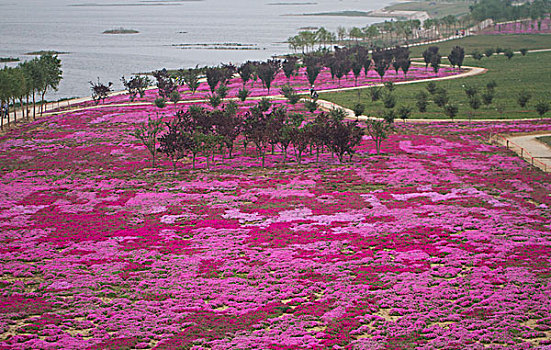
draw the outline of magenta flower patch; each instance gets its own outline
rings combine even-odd
[[[379,157],[369,136],[363,138],[352,161],[340,163],[330,152],[304,151],[302,165],[297,165],[292,144],[285,163],[283,152],[278,147],[266,153],[266,166],[261,168],[254,145],[244,150],[242,137],[237,140],[233,159],[215,152],[208,171],[204,155],[197,156],[197,170],[192,170],[191,159],[183,159],[175,171],[169,159],[159,155],[157,166],[152,168],[148,152],[129,133],[160,110],[151,105],[109,106],[46,117],[0,137],[0,261],[0,349],[128,349],[197,349],[460,348],[464,347],[525,348],[550,345],[551,333],[550,287],[551,255],[549,211],[551,204],[551,178],[503,148],[485,143],[491,133],[531,132],[550,129],[549,121],[397,124],[397,130],[383,144]],[[158,113],[167,122],[175,112],[172,105]],[[240,113],[245,113],[248,102],[240,105]],[[299,103],[292,110],[306,112]]]

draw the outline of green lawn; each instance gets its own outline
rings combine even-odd
[[[423,1],[413,1],[411,2],[397,3],[384,8],[388,10],[403,11],[425,11],[433,18],[441,18],[448,15],[461,16],[469,13],[469,6],[471,2],[464,1],[454,2],[445,2]]]
[[[488,82],[494,79],[497,84],[493,103],[487,107],[483,105],[474,112],[474,118],[494,118],[499,119],[532,118],[539,117],[534,107],[538,100],[551,101],[551,52],[543,52],[541,53],[528,53],[525,57],[517,53],[510,61],[502,55],[485,58],[480,61],[466,58],[464,64],[483,67],[488,69],[488,73],[470,77],[436,82],[437,86],[447,89],[451,104],[456,104],[459,108],[458,118],[467,119],[471,108],[463,88],[463,84],[478,87],[480,95]],[[421,90],[426,91],[427,83],[416,83],[407,85],[397,85],[394,92],[397,101],[396,108],[402,105],[412,106],[413,112],[410,118],[420,118],[427,119],[446,118],[441,108],[430,102],[425,113],[419,113],[415,105],[415,95]],[[320,93],[320,98],[330,101],[351,109],[358,101],[358,94],[356,90],[336,93]],[[366,114],[378,116],[385,110],[382,101],[371,102],[367,89],[362,89],[360,101],[366,106]],[[531,93],[532,97],[525,108],[521,108],[517,103],[517,96],[522,89]]]
[[[516,51],[522,48],[533,49],[544,49],[551,48],[551,34],[518,34],[513,35],[477,35],[435,44],[434,45],[439,47],[442,56],[447,56],[453,47],[460,46],[464,48],[467,55],[476,49],[482,52],[487,48],[494,48],[498,47],[505,48],[510,48]],[[411,57],[422,57],[422,53],[427,47],[433,45],[421,45],[421,46],[410,47]]]
[[[551,136],[545,136],[543,137],[537,137],[537,140],[545,144],[550,147],[551,147]]]

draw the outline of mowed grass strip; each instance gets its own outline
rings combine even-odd
[[[422,57],[422,52],[430,46],[438,46],[440,49],[440,54],[445,57],[449,54],[452,48],[456,46],[460,46],[464,48],[467,55],[477,48],[483,54],[486,48],[510,48],[516,51],[525,48],[529,50],[542,49],[551,49],[551,34],[501,34],[497,35],[481,35],[469,36],[464,38],[456,39],[434,44],[416,46],[410,47],[410,57]]]
[[[386,7],[385,10],[404,11],[425,11],[433,18],[441,18],[450,15],[459,16],[468,14],[470,2],[463,1],[449,2],[429,2],[413,1],[411,2],[398,3]]]
[[[543,143],[549,147],[551,148],[551,136],[545,136],[541,137],[537,137],[536,139],[540,142]]]
[[[535,106],[538,101],[551,101],[551,52],[529,53],[525,57],[517,53],[510,61],[502,55],[496,55],[477,61],[470,58],[465,59],[464,65],[484,67],[488,69],[487,73],[475,76],[435,82],[437,86],[448,90],[449,102],[459,107],[459,112],[456,119],[508,119],[539,118]],[[416,95],[421,91],[427,92],[426,87],[428,83],[415,83],[403,85],[396,85],[393,93],[396,98],[396,109],[403,105],[410,106],[412,110],[411,119],[446,119],[443,109],[437,106],[432,100],[433,96],[429,95],[429,102],[426,112],[420,113],[416,106]],[[385,110],[382,100],[372,102],[367,88],[361,90],[359,101],[357,91],[350,91],[334,93],[320,93],[321,98],[351,109],[359,102],[367,106],[364,115],[381,116]],[[469,100],[464,90],[464,86],[473,86],[479,89],[478,95],[481,100],[481,94],[485,91],[487,83],[493,80],[497,83],[494,100],[488,107],[481,103],[480,109],[474,110],[470,107]],[[525,108],[520,107],[517,101],[519,93],[524,90],[531,94],[531,98]],[[551,117],[550,111],[543,117]]]

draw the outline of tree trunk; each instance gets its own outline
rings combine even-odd
[[[41,99],[40,114],[42,115],[45,110],[45,96],[46,90],[45,90],[42,92]]]
[[[36,120],[36,106],[35,93],[34,90],[32,95],[33,105],[33,120]]]
[[[20,102],[21,109],[22,115],[22,119],[26,118],[25,117],[25,113],[24,102],[23,103],[24,96],[22,96],[19,98]]]
[[[16,102],[16,98],[14,96],[13,100],[13,104],[14,118],[14,124],[16,124],[17,120],[17,111],[15,106]]]
[[[7,121],[7,125],[9,128],[10,120],[9,105],[9,98],[7,103],[8,105]],[[13,107],[15,108],[15,104]]]
[[[319,147],[316,147],[316,163],[319,163],[319,157],[320,151]]]
[[[29,105],[29,96],[27,93],[26,98],[26,108],[25,106],[26,112],[26,118],[28,121],[30,116]]]

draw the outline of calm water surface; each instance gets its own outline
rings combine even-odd
[[[162,68],[180,68],[198,65],[214,65],[224,62],[240,63],[245,61],[266,59],[273,55],[290,52],[284,41],[303,27],[325,27],[334,32],[338,26],[362,26],[382,20],[373,18],[321,17],[288,16],[295,14],[350,10],[368,11],[388,5],[392,1],[356,0],[208,0],[200,1],[158,0],[0,0],[0,57],[19,57],[23,60],[33,58],[25,53],[40,50],[55,50],[69,53],[59,56],[62,60],[64,77],[58,92],[48,95],[49,99],[90,95],[88,81],[100,78],[103,82],[112,81],[117,89],[121,89],[120,76]],[[234,43],[250,45],[251,50],[237,50],[233,49],[215,50],[195,46],[183,48],[180,44],[214,44]],[[124,35],[105,35],[103,31],[120,27],[138,30],[140,34]]]

